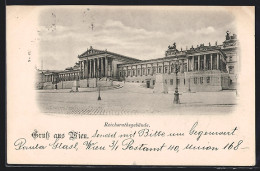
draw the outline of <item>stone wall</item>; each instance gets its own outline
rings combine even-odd
[[[177,77],[178,83],[178,88],[179,92],[185,92],[192,91],[190,92],[205,91],[220,91],[224,89],[228,89],[230,85],[230,78],[228,73],[224,73],[218,70],[211,70],[207,71],[187,72],[182,73],[178,73]],[[134,76],[125,77],[125,81],[131,83],[140,83],[144,87],[154,89],[154,92],[166,93],[170,92],[174,92],[176,87],[176,74],[174,73],[166,74],[156,74],[152,75]],[[113,86],[113,81],[107,78],[103,78],[100,80],[96,81],[96,78],[91,78],[89,79],[79,80],[79,88],[92,88],[97,87],[97,83],[102,87],[108,87]],[[73,87],[74,81],[62,81],[57,84],[57,89],[70,89]],[[55,89],[55,84],[52,84],[52,82],[44,82],[44,89]],[[124,78],[120,78],[120,80],[124,80]]]
[[[221,83],[222,89],[229,89],[230,85],[230,76],[227,74],[222,74],[221,79]]]
[[[71,89],[73,86],[74,81],[62,81],[58,83],[57,84],[57,88],[60,89]]]
[[[224,73],[218,70],[211,70],[207,71],[187,72],[182,73],[178,73],[177,77],[178,81],[178,90],[181,92],[185,92],[192,91],[190,92],[205,91],[220,91],[224,89],[228,89],[230,81],[230,79],[228,73]],[[171,73],[163,74],[158,73],[158,74],[143,76],[132,76],[125,77],[125,82],[140,83],[144,84],[144,87],[148,87],[147,83],[151,84],[150,85],[149,88],[154,88],[155,93],[156,92],[165,92],[163,93],[171,92],[175,91],[176,85],[176,75],[175,73]],[[124,79],[123,77],[119,77],[122,82]]]
[[[89,79],[79,80],[79,87],[82,88],[92,88],[96,87],[96,78],[93,78]],[[72,89],[73,86],[75,81],[62,81],[58,83],[57,84],[57,88],[60,89]],[[104,79],[105,80],[98,80],[98,85],[100,85],[102,87],[108,87],[113,86],[113,82],[112,80],[108,80]],[[55,84],[52,84],[52,82],[45,82],[43,88],[44,89],[55,89]]]
[[[79,80],[79,84],[80,88],[95,87],[96,87],[96,78],[91,78],[87,79]]]
[[[214,71],[210,70],[212,71],[207,71],[189,72],[185,73],[185,77],[188,82],[188,84],[187,84],[190,88],[191,92],[204,91],[220,91],[223,89],[222,86],[221,79],[223,74],[226,75],[225,73],[221,73],[223,72],[216,70]],[[187,91],[187,88],[186,89]]]
[[[167,87],[168,92],[170,92],[175,91],[176,85],[176,75],[175,73],[171,73],[169,74],[164,74],[164,75],[163,79],[164,78],[163,82]],[[177,82],[179,82],[178,87],[178,91],[183,92],[188,90],[185,89],[188,89],[187,82],[185,78],[185,77],[184,73],[178,73],[178,77],[177,77],[179,81]]]
[[[106,87],[113,86],[113,81],[108,79],[106,81],[106,78],[102,78],[101,80],[96,81],[96,78],[92,78],[88,79],[80,80],[79,83],[80,88],[86,88],[90,87],[91,88],[96,87],[97,84],[101,86],[102,87]]]
[[[164,76],[166,75],[162,74],[156,74],[156,78],[154,79],[156,79],[156,83],[155,83],[153,92],[156,93],[168,93],[168,88],[167,84],[164,84],[165,77]]]

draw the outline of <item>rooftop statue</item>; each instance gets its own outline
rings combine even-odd
[[[174,41],[173,46],[170,46],[169,44],[168,49],[176,49],[176,43]]]
[[[176,49],[176,43],[174,42],[173,44],[173,48]]]
[[[230,32],[228,30],[226,33],[226,40],[230,40],[230,34],[229,36]]]

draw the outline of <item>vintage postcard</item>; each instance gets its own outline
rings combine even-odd
[[[255,166],[255,8],[251,6],[95,6],[6,6],[7,76],[7,164],[104,165],[145,165],[174,166],[178,165],[201,166]]]

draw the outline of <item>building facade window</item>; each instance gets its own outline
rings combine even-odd
[[[234,74],[234,66],[229,66],[229,72],[230,74]]]
[[[211,63],[210,56],[208,57],[207,55],[207,70],[210,70],[211,68]]]
[[[217,55],[215,54],[213,54],[213,70],[216,70],[217,68]]]
[[[200,70],[203,70],[204,68],[204,60],[202,55],[200,58]]]
[[[203,77],[200,77],[200,84],[203,84]]]
[[[197,84],[197,77],[195,77],[194,80],[194,84]]]
[[[174,65],[172,63],[171,68],[171,73],[175,72],[174,71]]]
[[[153,67],[153,73],[156,73],[156,67]]]
[[[210,81],[210,77],[207,77],[207,82],[209,85]]]
[[[153,85],[155,85],[155,80],[153,80]]]
[[[184,70],[184,72],[188,71],[187,63],[186,62],[183,66]]]
[[[167,65],[165,68],[165,73],[167,73],[168,69]]]
[[[184,86],[185,84],[185,78],[184,80]]]
[[[138,74],[139,76],[140,74],[140,69],[137,70]]]
[[[159,73],[161,73],[161,67],[159,67]]]
[[[150,75],[150,68],[148,68],[147,73],[148,71],[148,75]]]
[[[177,85],[180,85],[180,79],[177,79]]]
[[[194,69],[195,71],[198,70],[198,61],[197,57],[193,57],[195,58],[194,61]]]
[[[165,78],[165,84],[167,84],[167,80]]]

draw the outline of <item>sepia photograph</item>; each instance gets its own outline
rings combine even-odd
[[[37,75],[35,86],[38,96],[37,101],[42,112],[47,113],[58,113],[90,115],[102,115],[113,114],[118,115],[143,113],[150,114],[178,114],[189,111],[231,113],[236,106],[239,98],[238,81],[240,69],[240,48],[236,25],[235,16],[224,8],[220,8],[216,11],[202,10],[194,10],[184,11],[179,8],[169,9],[159,8],[105,8],[83,8],[79,10],[54,8],[50,8],[40,11],[38,36],[37,41],[39,45],[39,56],[35,71]]]

